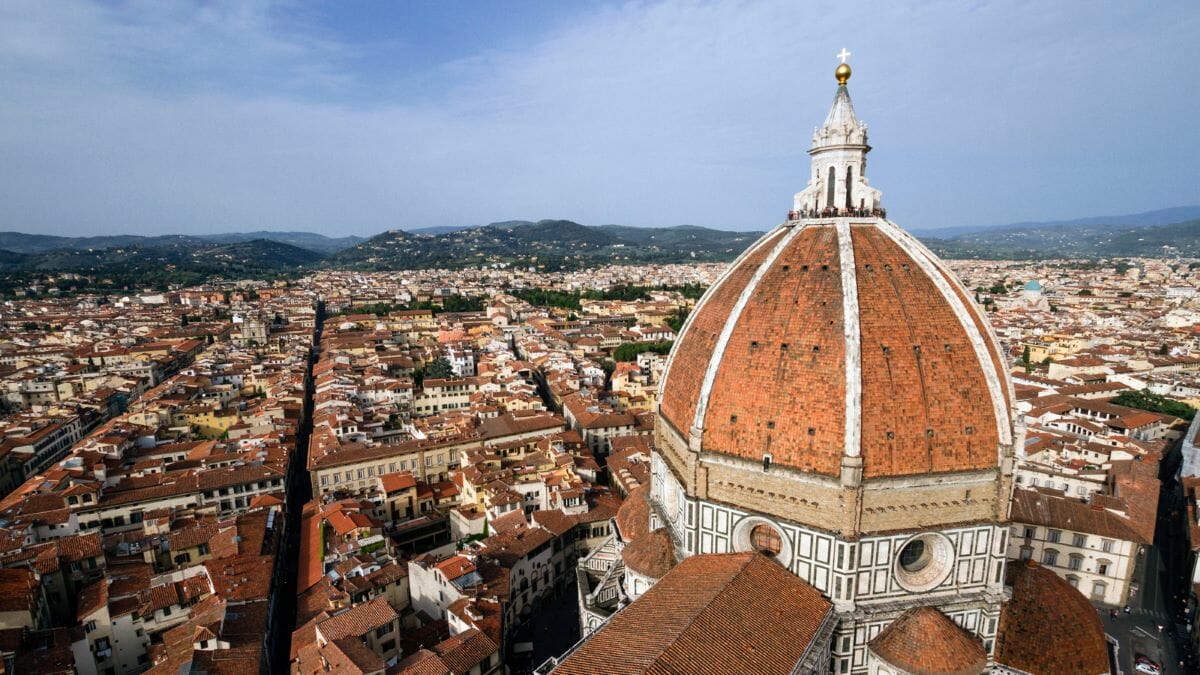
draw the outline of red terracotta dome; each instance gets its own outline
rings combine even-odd
[[[674,545],[666,528],[660,528],[640,536],[622,549],[621,558],[627,568],[637,573],[652,579],[661,579],[677,563]]]
[[[978,637],[967,632],[935,607],[922,606],[910,610],[891,623],[869,643],[869,647],[879,658],[907,673],[914,675],[974,675],[986,671],[988,655]]]
[[[1084,595],[1058,575],[1032,561],[1014,562],[1007,565],[1006,584],[1012,588],[1012,599],[1004,605],[999,626],[995,657],[998,664],[1030,673],[1106,673],[1109,668],[1107,642],[1103,624],[1095,609]]]
[[[861,458],[863,479],[994,469],[1013,440],[1011,388],[1000,349],[968,292],[936,256],[902,229],[878,216],[794,219],[770,231],[740,257],[699,302],[680,335],[664,375],[659,418],[695,450],[730,455],[757,462],[770,454],[773,464],[836,478],[846,457]]]
[[[650,528],[650,507],[648,500],[650,486],[646,484],[637,487],[630,491],[624,502],[619,507],[616,518],[617,529],[622,539],[626,541],[632,541],[649,532]]]

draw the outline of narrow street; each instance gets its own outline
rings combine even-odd
[[[274,609],[277,618],[272,625],[275,635],[269,636],[268,643],[271,650],[269,671],[274,672],[287,672],[290,659],[290,638],[295,627],[296,609],[296,590],[301,518],[304,505],[311,499],[311,487],[307,464],[307,447],[312,428],[312,411],[314,391],[313,367],[317,359],[325,315],[323,302],[318,300],[313,342],[305,377],[305,393],[302,419],[297,434],[295,447],[289,463],[285,499],[285,523],[282,542],[275,566]]]
[[[1186,621],[1183,611],[1187,590],[1185,582],[1186,539],[1180,514],[1183,507],[1183,494],[1174,477],[1180,460],[1177,447],[1167,454],[1162,463],[1160,474],[1162,484],[1154,546],[1148,546],[1135,567],[1133,579],[1138,588],[1129,601],[1130,611],[1114,618],[1102,612],[1106,632],[1118,640],[1119,646],[1118,656],[1122,673],[1133,673],[1133,660],[1136,654],[1144,654],[1163,666],[1163,672],[1168,674],[1197,672],[1187,644]],[[1179,667],[1180,660],[1190,662],[1190,666]]]

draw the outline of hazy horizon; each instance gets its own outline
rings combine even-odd
[[[1200,131],[1191,123],[1199,94],[1187,83],[1200,81],[1200,7],[1183,1],[1146,6],[1111,3],[897,3],[799,7],[787,2],[463,3],[376,6],[365,3],[17,2],[0,3],[0,139],[0,230],[69,236],[193,234],[280,230],[366,236],[385,231],[561,217],[583,223],[763,230],[779,222],[807,178],[810,131],[823,120],[834,92],[834,54],[844,46],[852,53],[850,89],[858,114],[872,128],[869,178],[898,224],[916,230],[1130,214],[1200,203]]]

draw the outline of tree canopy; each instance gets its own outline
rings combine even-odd
[[[1170,415],[1190,420],[1195,416],[1196,409],[1189,405],[1145,390],[1138,391],[1126,391],[1117,396],[1112,402],[1117,405]]]

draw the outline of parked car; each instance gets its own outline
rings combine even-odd
[[[1141,673],[1148,675],[1162,675],[1162,670],[1159,664],[1143,654],[1136,654],[1134,661],[1134,671]]]

